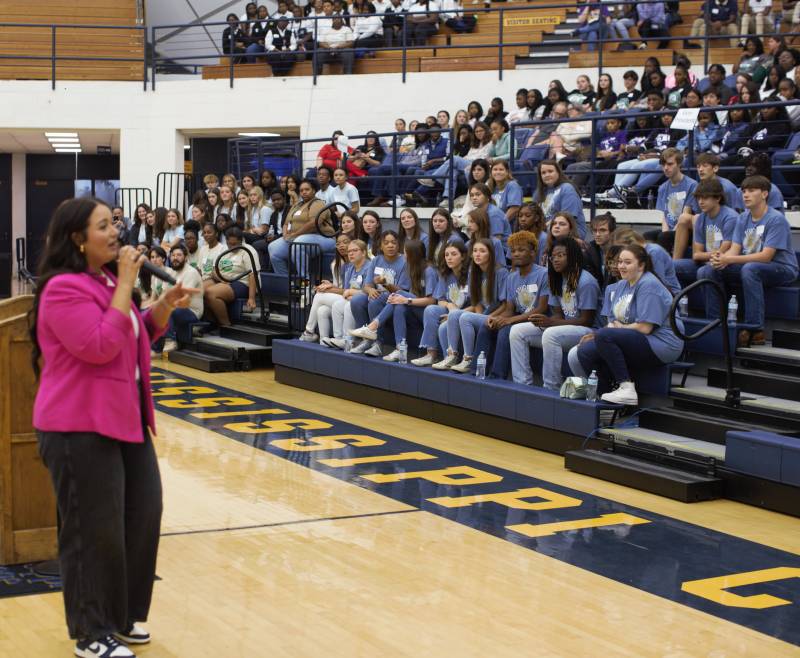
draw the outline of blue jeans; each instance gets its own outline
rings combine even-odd
[[[393,170],[392,163],[385,163],[375,168],[374,175],[379,176],[389,176],[389,178],[375,180],[372,191],[373,198],[390,198],[396,195],[397,191],[397,180],[396,176],[392,176]],[[404,175],[416,167],[416,165],[402,164],[396,164],[396,175]],[[405,185],[406,181],[401,181],[401,186]]]
[[[624,161],[618,164],[614,181],[614,184],[619,187],[635,187],[637,194],[641,195],[643,192],[657,184],[663,177],[660,162],[658,158],[650,158],[652,159],[641,160],[635,159]],[[627,173],[629,170],[646,170],[646,172]]]
[[[512,376],[514,382],[529,385],[533,385],[533,374],[530,362],[530,347],[542,347],[542,329],[529,322],[522,322],[512,326],[509,336]]]
[[[744,322],[763,329],[765,312],[765,288],[791,284],[795,280],[797,273],[785,266],[771,262],[767,263],[749,262],[750,263],[729,265],[722,270],[716,270],[709,265],[702,266],[697,273],[697,279],[710,279],[720,284],[725,292],[726,297],[723,301],[727,303],[729,285],[741,282],[744,300]],[[705,287],[707,318],[719,318],[718,296],[710,286]]]
[[[446,330],[446,343],[442,343],[443,354],[446,354],[448,350],[458,352],[458,348],[461,343],[460,317],[466,312],[462,309],[450,310],[445,324]],[[440,331],[440,340],[442,335]]]
[[[181,346],[192,343],[192,325],[198,322],[198,319],[194,312],[187,308],[177,308],[170,314],[168,327],[163,336],[153,343],[153,349],[158,352],[162,351],[167,338],[174,340]]]
[[[487,358],[487,364],[491,364],[488,374],[490,378],[506,380],[510,371],[511,363],[509,340],[509,335],[513,325],[508,325],[497,331],[489,328],[485,323],[478,331],[475,347],[475,354],[479,355],[483,351]]]
[[[471,312],[462,312],[459,317],[459,325],[463,347],[463,353],[464,357],[473,356],[476,335],[480,328],[486,324],[488,315]]]
[[[608,27],[603,21],[596,21],[579,27],[576,31],[580,37],[584,37],[588,45],[588,51],[594,51],[596,47],[595,43],[601,38],[606,39],[608,38]]]
[[[319,234],[305,234],[297,237],[290,241],[280,238],[269,243],[268,249],[270,261],[272,265],[274,273],[284,276],[288,276],[289,272],[288,265],[291,243],[304,244],[317,244],[321,249],[323,256],[327,254],[333,254],[335,250],[335,240]],[[299,270],[300,265],[296,263]]]
[[[257,55],[265,53],[265,46],[255,43],[251,43],[246,49],[246,61],[249,63],[255,63]]]
[[[392,317],[395,341],[395,345],[399,345],[407,336],[407,329],[409,321],[424,326],[425,311],[431,306],[412,306],[400,304],[394,305],[387,304],[387,308],[391,308],[393,312]],[[413,298],[414,296],[409,293],[400,292],[403,296]]]
[[[609,391],[612,380],[618,383],[632,381],[628,364],[635,364],[637,371],[664,365],[656,356],[650,347],[646,335],[633,329],[605,328],[596,331],[594,339],[579,345],[577,354],[583,369],[587,374],[596,369],[598,376],[598,392],[605,392]]]
[[[579,343],[580,339],[585,335],[592,332],[591,328],[578,325],[563,325],[546,328],[541,337],[541,342],[543,354],[543,382],[546,389],[559,390],[563,381],[562,373],[563,355]]]
[[[423,330],[419,346],[420,348],[432,350],[437,350],[440,343],[446,343],[446,323],[440,323],[440,318],[448,312],[446,308],[437,304],[433,304],[424,308],[422,324],[423,324]],[[443,332],[443,341],[439,339],[440,332]]]
[[[680,283],[684,286],[695,281],[697,278],[699,266],[693,259],[682,258],[678,260],[674,261],[674,265],[677,277]]]
[[[450,163],[449,159],[444,162],[435,169],[431,171],[424,171],[420,174],[419,178],[429,178],[433,179],[435,183],[443,185],[443,197],[450,198],[450,187],[451,179],[457,183],[457,177],[462,172],[470,165],[472,161],[459,156],[453,155],[453,173],[451,176]],[[416,188],[416,192],[423,195],[432,188],[421,185]]]

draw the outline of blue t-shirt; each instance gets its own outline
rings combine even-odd
[[[473,301],[474,304],[479,303],[483,306],[483,314],[487,315],[493,311],[505,300],[506,286],[506,282],[508,274],[508,270],[504,267],[499,267],[495,270],[494,285],[494,300],[490,305],[487,300],[488,295],[486,274],[484,273],[482,277],[481,292],[481,298],[480,302]]]
[[[538,237],[538,243],[535,260],[536,264],[546,264],[547,235],[547,231],[542,231]]]
[[[716,177],[722,185],[725,197],[725,205],[739,212],[743,211],[745,208],[741,191],[736,185],[726,178],[722,177]]]
[[[562,283],[562,295],[558,296],[551,292],[548,305],[561,308],[565,319],[578,319],[582,310],[596,310],[598,306],[600,287],[595,277],[585,270],[581,270],[576,291],[566,291],[566,285]]]
[[[574,186],[569,183],[564,183],[554,188],[546,188],[545,193],[545,197],[543,200],[538,198],[538,194],[534,194],[534,200],[540,202],[546,221],[549,222],[557,212],[564,211],[569,212],[575,217],[580,239],[586,239],[587,231],[585,219],[583,211],[583,204]]]
[[[427,253],[428,246],[429,242],[429,238],[428,234],[421,230],[418,238],[423,244]],[[406,236],[406,242],[412,239]],[[399,230],[403,230],[401,226]]]
[[[733,208],[723,204],[715,217],[711,217],[706,213],[700,213],[695,224],[693,241],[703,245],[705,252],[710,253],[718,250],[723,242],[732,241],[735,228],[739,215]]]
[[[400,290],[408,291],[410,287],[410,281],[408,276],[405,258],[404,256],[397,256],[394,261],[390,262],[382,255],[377,255],[371,262],[369,276],[367,280],[372,282],[376,277],[381,276],[385,278],[387,283],[396,287]],[[377,285],[377,288],[382,291],[386,289],[381,285]]]
[[[798,270],[798,262],[792,246],[790,225],[784,216],[773,208],[768,208],[763,217],[757,222],[753,221],[751,211],[747,210],[741,214],[734,230],[733,243],[741,245],[741,255],[747,255],[761,252],[765,247],[776,249],[776,252],[771,262],[785,266],[797,274]]]
[[[549,296],[548,279],[548,272],[544,267],[534,264],[528,274],[523,277],[519,269],[515,269],[510,272],[506,279],[505,299],[513,303],[516,314],[528,313],[534,310],[538,303],[540,296]]]
[[[434,250],[433,258],[434,262],[438,262],[440,254],[446,245],[440,240]],[[461,237],[457,232],[452,232],[449,236],[446,242],[447,245],[457,242],[464,243]],[[427,246],[426,249],[427,252]]]
[[[678,184],[673,186],[669,179],[659,186],[657,199],[656,208],[664,213],[669,230],[674,230],[680,215],[684,208],[687,204],[694,209],[692,203],[694,200],[693,194],[698,182],[686,176],[685,175]]]
[[[656,356],[663,363],[673,362],[679,357],[683,349],[683,342],[672,330],[669,319],[669,312],[673,300],[669,292],[652,273],[645,272],[633,287],[626,280],[622,280],[616,288],[609,318],[625,324],[645,322],[655,325],[653,331],[646,336],[649,345]],[[678,321],[679,328],[683,331],[681,320]]]
[[[770,192],[766,202],[768,206],[777,210],[782,214],[784,213],[784,198],[782,193],[778,187],[772,182]]]
[[[646,243],[645,248],[651,258],[655,274],[661,279],[673,295],[679,293],[681,289],[676,273],[673,260],[669,253],[659,245],[651,243]]]
[[[494,255],[496,264],[504,266],[506,262],[506,257],[504,248],[503,244],[499,239],[492,237],[491,239],[493,246]],[[468,252],[471,250],[472,240],[469,240],[466,245]]]
[[[491,235],[494,236],[502,235],[502,242],[505,244],[511,232],[510,224],[503,211],[495,205],[489,204],[487,211],[489,219],[490,229]]]
[[[613,306],[616,300],[617,294],[617,290],[623,282],[621,280],[608,285],[605,290],[600,315],[597,322],[597,326],[605,326],[611,317]]]
[[[503,190],[495,189],[492,197],[497,207],[504,212],[508,210],[509,207],[522,205],[523,193],[521,186],[516,181],[512,180],[507,182]]]
[[[422,286],[424,297],[433,297],[436,291],[438,278],[439,278],[437,270],[428,264],[423,273]]]
[[[344,269],[343,280],[343,289],[361,290],[364,284],[368,280],[368,276],[370,272],[370,260],[365,260],[360,269],[356,270],[355,266],[351,263],[347,264]]]
[[[461,286],[457,278],[454,274],[450,273],[446,277],[438,276],[436,289],[433,296],[439,301],[446,301],[451,303],[460,308],[468,306],[470,302],[468,282]]]

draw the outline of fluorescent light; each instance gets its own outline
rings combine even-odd
[[[191,149],[191,145],[187,144],[184,145],[184,150],[189,150]]]
[[[244,137],[271,137],[280,136],[280,134],[271,132],[241,132],[237,135]]]
[[[53,149],[58,153],[78,153],[82,152],[82,151],[81,147],[68,148],[66,147],[60,147]]]
[[[49,138],[52,137],[73,137],[78,138],[78,132],[45,132],[45,136]]]
[[[59,144],[78,144],[80,140],[77,138],[48,138],[49,142],[54,145]]]

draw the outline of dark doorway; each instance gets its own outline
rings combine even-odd
[[[9,297],[11,293],[12,259],[12,215],[11,192],[11,164],[12,156],[8,154],[0,154],[0,298]]]
[[[34,274],[37,270],[38,259],[43,247],[48,225],[54,211],[60,203],[74,196],[74,180],[56,180],[36,179],[29,181],[27,200],[27,220],[26,233],[27,253],[26,257],[28,269]]]

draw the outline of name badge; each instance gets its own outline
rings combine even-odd
[[[384,268],[380,267],[375,267],[373,272],[375,276],[382,276],[384,272]]]

